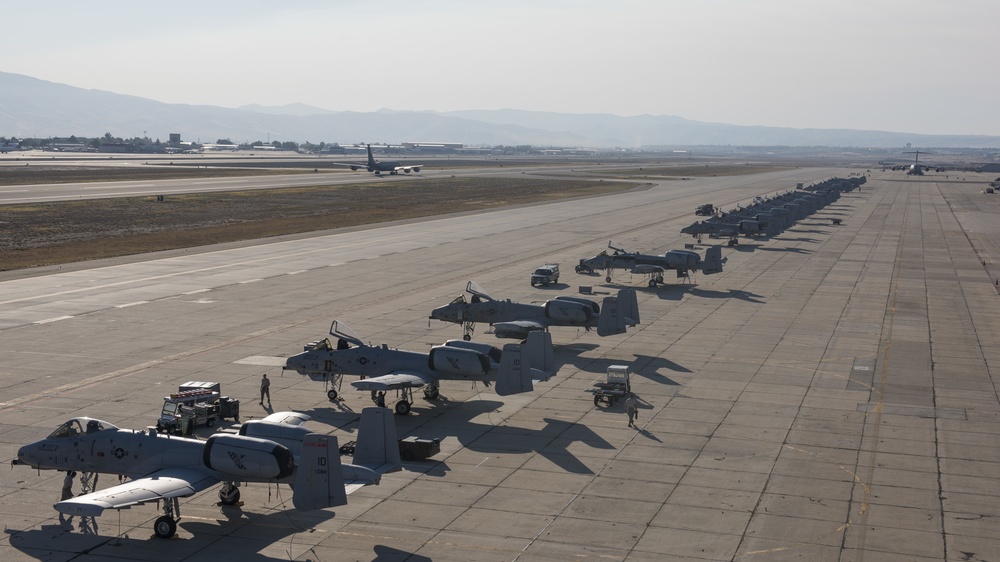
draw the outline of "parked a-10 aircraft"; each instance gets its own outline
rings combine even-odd
[[[384,408],[367,408],[362,412],[353,464],[341,464],[337,437],[313,433],[301,426],[310,417],[293,412],[281,412],[242,424],[238,435],[220,433],[203,440],[161,434],[152,428],[145,431],[121,429],[107,422],[87,417],[74,418],[62,424],[46,438],[21,447],[13,464],[42,469],[124,475],[131,479],[127,482],[58,502],[53,507],[62,514],[86,517],[97,517],[106,509],[125,509],[135,505],[162,500],[164,515],[156,519],[153,530],[159,538],[174,536],[180,515],[179,497],[188,497],[222,481],[219,498],[224,505],[235,505],[240,499],[239,485],[244,482],[287,483],[293,487],[292,503],[299,511],[346,505],[346,495],[365,485],[379,483],[381,474],[401,469],[401,463],[394,421],[391,412]]]
[[[696,252],[687,250],[670,250],[664,254],[654,255],[630,252],[609,240],[609,249],[615,251],[610,255],[606,250],[591,258],[581,259],[576,268],[577,273],[585,273],[600,270],[606,270],[606,281],[610,283],[613,269],[627,270],[635,274],[644,274],[649,277],[648,285],[655,288],[657,284],[664,284],[663,273],[668,270],[676,270],[678,279],[688,277],[688,272],[700,270],[706,275],[722,272],[723,263],[720,246],[713,246],[706,249],[704,261]]]
[[[429,318],[463,324],[463,339],[470,340],[477,322],[491,324],[495,337],[525,339],[532,331],[547,330],[551,326],[569,326],[582,327],[588,330],[596,328],[599,336],[605,336],[624,333],[627,327],[636,325],[640,322],[636,293],[631,289],[621,289],[617,295],[603,298],[603,307],[588,299],[566,296],[560,296],[541,305],[516,303],[509,300],[497,300],[486,294],[476,282],[468,281],[466,291],[472,295],[468,303],[462,294],[447,305],[434,309]]]
[[[407,351],[391,348],[384,344],[377,346],[366,345],[347,325],[335,319],[329,332],[337,343],[335,347],[329,338],[307,345],[304,352],[288,358],[283,369],[295,371],[314,379],[339,381],[343,375],[359,375],[363,379],[350,383],[357,389],[371,391],[373,401],[381,406],[386,390],[396,390],[402,397],[394,406],[396,414],[405,415],[410,412],[413,401],[413,389],[424,387],[424,397],[429,400],[438,399],[440,380],[465,380],[482,382],[487,385],[495,381],[497,394],[501,396],[533,391],[533,380],[547,380],[554,370],[551,335],[542,331],[530,334],[525,344],[505,344],[502,350],[487,344],[460,340],[449,340],[443,345],[433,347],[429,353]],[[332,401],[337,398],[338,381],[327,394]]]
[[[403,165],[399,162],[376,160],[373,156],[371,145],[367,145],[367,163],[351,165],[351,170],[355,171],[361,168],[365,168],[369,172],[374,172],[375,175],[381,175],[382,172],[388,172],[392,175],[395,175],[402,171],[408,174],[412,171],[419,172],[422,165]]]

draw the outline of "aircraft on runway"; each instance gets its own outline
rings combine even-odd
[[[106,509],[126,509],[139,504],[162,500],[164,514],[153,523],[157,537],[168,538],[174,535],[180,515],[179,498],[188,497],[222,481],[219,498],[224,505],[235,505],[240,499],[239,484],[245,482],[286,483],[293,487],[292,503],[299,511],[346,505],[348,494],[365,485],[378,484],[383,473],[399,470],[401,465],[394,420],[388,409],[368,408],[362,412],[353,464],[341,464],[337,437],[314,433],[301,426],[310,417],[296,412],[281,412],[242,424],[238,435],[218,433],[204,440],[160,434],[153,428],[143,431],[122,429],[98,419],[78,417],[61,424],[48,437],[20,448],[14,464],[40,469],[126,475],[130,481],[102,490],[93,491],[56,503],[53,507],[62,514],[96,518]]]
[[[634,326],[639,323],[639,313],[635,290],[621,289],[617,295],[603,298],[603,308],[595,302],[587,299],[567,296],[560,296],[541,305],[516,303],[509,300],[497,300],[486,294],[480,286],[473,281],[468,281],[466,291],[472,296],[467,303],[464,293],[445,306],[434,309],[429,318],[463,324],[463,340],[470,340],[476,323],[488,322],[492,326],[494,335],[499,338],[525,339],[530,332],[542,330],[547,331],[550,326],[569,326],[584,327],[587,331],[597,327],[598,335],[603,336],[625,333],[627,326]]]
[[[903,152],[907,154],[911,153],[915,154],[914,164],[911,165],[907,170],[907,175],[923,175],[923,166],[919,165],[918,160],[920,153],[929,154],[929,152],[916,150],[916,151]]]
[[[547,380],[554,370],[551,335],[545,332],[530,333],[525,344],[505,344],[501,350],[487,344],[451,339],[443,345],[433,347],[429,353],[407,351],[390,348],[385,344],[374,346],[364,344],[351,328],[336,319],[331,325],[330,334],[338,341],[335,348],[329,338],[310,344],[304,352],[287,358],[283,370],[291,370],[314,379],[339,380],[344,375],[360,375],[363,379],[350,383],[357,389],[370,391],[374,402],[380,406],[386,391],[395,390],[402,395],[394,408],[398,415],[410,414],[413,401],[413,389],[424,387],[424,397],[429,400],[438,399],[440,380],[468,380],[482,382],[487,385],[495,381],[497,394],[502,396],[533,391],[533,380]],[[335,400],[338,392],[335,387],[327,392],[328,398]]]
[[[606,271],[606,281],[610,283],[613,269],[627,270],[635,274],[644,274],[648,276],[648,286],[654,288],[659,284],[663,284],[663,273],[668,270],[676,270],[678,279],[689,277],[687,272],[701,270],[705,275],[722,272],[723,260],[721,254],[721,247],[715,246],[706,249],[704,261],[695,251],[683,250],[672,250],[660,255],[654,255],[628,252],[620,246],[609,240],[608,248],[614,251],[610,255],[606,250],[591,258],[582,259],[576,267],[577,274],[602,270]]]
[[[374,159],[370,143],[367,147],[367,153],[368,159],[366,164],[350,165],[351,171],[356,171],[361,168],[365,168],[369,172],[374,172],[375,175],[381,175],[382,172],[388,172],[392,175],[395,175],[402,171],[408,174],[412,171],[418,173],[423,165],[403,165],[399,162],[385,162]]]

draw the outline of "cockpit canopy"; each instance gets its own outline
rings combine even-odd
[[[58,426],[47,438],[59,438],[72,437],[84,434],[96,433],[101,431],[118,429],[117,427],[107,422],[91,418],[81,417],[74,418]]]

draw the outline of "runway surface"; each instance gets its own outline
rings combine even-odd
[[[302,513],[290,509],[290,490],[249,484],[241,508],[219,508],[215,488],[182,502],[178,536],[168,541],[152,538],[151,522],[161,513],[152,504],[101,516],[96,534],[61,525],[51,505],[58,497],[62,475],[13,466],[0,480],[0,517],[7,532],[0,546],[3,560],[614,560],[994,560],[999,552],[1000,405],[995,380],[1000,309],[993,270],[998,238],[995,219],[1000,200],[980,194],[975,173],[961,179],[876,173],[866,185],[775,238],[724,249],[725,272],[658,289],[646,289],[643,277],[617,273],[614,284],[572,273],[572,265],[615,242],[631,250],[663,252],[693,241],[678,234],[700,203],[731,204],[853,170],[801,169],[759,175],[659,182],[628,194],[468,215],[0,282],[0,450],[5,459],[70,417],[87,414],[130,429],[154,424],[164,395],[186,380],[219,380],[225,394],[242,400],[242,419],[268,415],[255,401],[260,373],[269,373],[275,410],[295,409],[313,416],[307,427],[350,441],[368,397],[344,385],[344,402],[326,401],[323,385],[275,367],[306,342],[324,337],[334,317],[347,322],[364,340],[417,351],[462,335],[460,326],[427,321],[429,310],[452,300],[472,278],[495,297],[537,302],[578,292],[579,285],[610,293],[621,284],[638,288],[642,323],[624,335],[605,338],[568,328],[553,328],[559,372],[532,393],[500,398],[489,389],[444,382],[441,401],[416,400],[413,415],[396,418],[400,436],[442,437],[442,451],[352,495],[342,509]],[[640,404],[639,429],[628,428],[622,406],[595,407],[588,390],[610,364],[629,364]],[[563,264],[562,284],[549,289],[528,286],[532,269],[552,260]],[[476,340],[500,344],[480,327]]]

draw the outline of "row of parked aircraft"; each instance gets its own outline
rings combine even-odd
[[[837,200],[842,192],[857,189],[866,182],[866,176],[848,178],[832,178],[806,188],[799,189],[770,197],[757,197],[750,205],[719,213],[707,220],[699,221],[681,229],[681,234],[690,234],[701,242],[703,236],[707,235],[713,238],[728,238],[728,246],[736,246],[739,242],[739,235],[754,238],[775,236],[788,228],[797,221],[810,215]]]
[[[467,321],[494,322],[496,336],[524,339],[524,343],[508,343],[501,348],[467,340],[451,340],[424,353],[368,345],[347,325],[335,319],[328,338],[309,344],[303,352],[287,358],[284,368],[319,380],[350,375],[362,377],[351,385],[370,393],[379,407],[363,409],[352,463],[341,463],[337,437],[314,433],[301,426],[310,417],[294,412],[280,412],[242,424],[237,435],[218,433],[204,440],[162,434],[151,428],[145,431],[122,429],[99,419],[78,417],[59,425],[48,437],[20,448],[12,464],[47,470],[76,471],[88,474],[118,474],[128,481],[99,491],[88,485],[83,494],[54,504],[60,515],[97,517],[107,509],[125,509],[145,503],[162,502],[163,513],[152,525],[157,537],[168,538],[175,534],[180,514],[180,500],[221,482],[218,494],[222,505],[235,505],[240,499],[239,485],[247,482],[284,483],[293,487],[292,503],[296,510],[308,510],[345,505],[347,495],[363,486],[378,483],[383,474],[401,469],[397,436],[391,410],[384,407],[385,392],[395,389],[400,397],[393,410],[403,416],[411,411],[414,389],[423,388],[426,400],[438,399],[441,380],[466,380],[492,385],[500,396],[533,391],[534,381],[547,380],[556,370],[549,326],[576,326],[605,335],[621,333],[640,321],[634,290],[622,290],[618,296],[605,298],[603,314],[597,302],[563,296],[541,306],[494,300],[472,281],[466,288],[474,295],[466,310],[453,303],[432,311],[430,317],[461,324]],[[328,397],[337,399],[336,390],[329,390]],[[90,475],[83,481],[96,482]]]
[[[126,476],[127,481],[103,490],[85,489],[84,494],[55,503],[55,509],[62,515],[96,517],[108,509],[123,509],[150,502],[162,502],[163,515],[154,522],[155,535],[166,538],[174,535],[180,515],[180,500],[220,483],[219,502],[229,506],[239,502],[239,487],[244,482],[285,483],[293,487],[292,506],[303,511],[344,505],[348,494],[365,485],[379,483],[382,474],[401,469],[396,430],[391,410],[376,406],[363,409],[352,463],[341,463],[337,437],[311,432],[302,426],[310,417],[294,412],[280,412],[241,425],[238,434],[218,433],[205,440],[161,434],[154,430],[127,430],[94,418],[76,417],[62,424],[46,438],[20,448],[13,464],[40,469]],[[600,337],[623,333],[641,321],[635,290],[623,289],[599,303],[584,298],[561,296],[538,305],[495,299],[470,280],[465,289],[468,294],[430,312],[430,318],[463,325],[464,339],[449,341],[424,353],[365,344],[347,325],[335,319],[328,338],[308,344],[302,353],[288,357],[283,368],[326,382],[347,374],[363,377],[351,386],[371,393],[378,406],[383,406],[386,391],[395,390],[400,397],[394,409],[398,415],[410,413],[414,389],[423,388],[426,400],[438,399],[442,380],[463,380],[494,384],[499,396],[533,391],[535,381],[544,381],[555,373],[550,327],[565,326],[597,330]],[[674,269],[681,278],[698,269],[706,274],[722,272],[721,246],[710,247],[703,258],[695,252],[675,250],[659,255],[633,253],[611,242],[608,251],[580,261],[577,272],[606,271],[607,282],[616,268],[650,276],[650,287],[663,282],[663,273]],[[790,197],[800,208],[813,210],[834,200],[845,184],[837,182],[813,187],[810,195]],[[509,343],[500,348],[470,340],[476,323],[490,323],[496,337],[522,339],[524,343]],[[775,220],[777,199],[759,202],[755,221]],[[855,188],[865,181],[861,178],[846,186]],[[327,397],[337,399],[336,390],[330,390]]]

